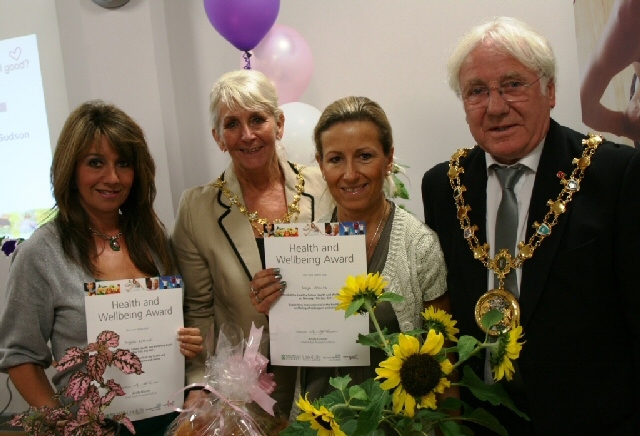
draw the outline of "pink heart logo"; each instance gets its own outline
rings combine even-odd
[[[9,54],[11,58],[17,61],[20,58],[21,54],[21,48],[19,47],[15,47],[17,48],[13,51],[10,51]]]

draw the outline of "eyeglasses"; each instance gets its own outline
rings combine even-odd
[[[488,103],[491,90],[497,90],[501,97],[507,102],[520,102],[528,100],[529,96],[527,92],[529,88],[540,80],[545,75],[543,74],[531,83],[525,83],[519,80],[509,79],[497,86],[482,86],[478,85],[469,87],[462,92],[463,100],[470,105],[484,105]]]

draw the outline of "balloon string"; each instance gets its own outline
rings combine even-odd
[[[244,61],[245,59],[245,64],[244,69],[250,70],[251,69],[250,58],[252,55],[249,51],[245,51],[243,55]]]

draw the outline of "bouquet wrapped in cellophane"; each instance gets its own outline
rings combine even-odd
[[[245,342],[242,329],[234,323],[228,323],[221,326],[215,354],[208,356],[204,384],[189,386],[200,387],[207,393],[194,404],[183,410],[166,432],[165,436],[268,436],[275,435],[287,425],[287,421],[274,415],[273,407],[276,402],[270,396],[276,386],[272,374],[267,372],[268,359],[259,352],[263,328],[258,329],[253,325],[249,336]]]

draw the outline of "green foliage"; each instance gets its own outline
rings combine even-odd
[[[346,317],[367,311],[376,329],[373,333],[358,336],[357,342],[363,345],[384,350],[390,360],[384,371],[401,377],[399,386],[386,390],[381,387],[382,380],[370,379],[358,385],[352,385],[350,376],[330,378],[330,384],[335,390],[329,394],[305,406],[305,421],[296,422],[281,434],[285,436],[317,434],[315,430],[310,430],[309,419],[313,420],[315,426],[320,419],[326,426],[329,421],[348,436],[407,435],[426,435],[435,430],[446,436],[471,435],[471,431],[464,423],[472,423],[484,426],[501,435],[506,435],[506,431],[494,416],[484,409],[472,409],[457,398],[436,399],[436,409],[416,408],[410,417],[404,407],[404,403],[394,404],[394,390],[402,388],[402,372],[391,369],[398,365],[404,365],[407,353],[416,353],[413,339],[400,339],[401,335],[412,336],[423,345],[429,332],[421,328],[403,333],[389,333],[387,329],[380,329],[373,309],[380,301],[397,302],[404,300],[400,295],[384,292],[378,297],[373,293],[356,296],[344,312]],[[462,380],[450,384],[466,388],[479,399],[494,405],[503,405],[527,420],[526,415],[518,410],[499,382],[491,385],[484,383],[465,362],[475,356],[484,356],[483,351],[493,349],[508,341],[491,341],[487,338],[483,343],[471,336],[461,336],[453,345],[440,348],[441,341],[435,348],[423,349],[422,353],[428,353],[440,366],[440,378],[447,377],[452,365],[455,373],[462,367]],[[500,322],[503,317],[501,311],[491,310],[482,318],[481,323],[488,328]],[[445,313],[442,319],[430,309],[423,316],[434,316],[431,322],[455,324]],[[424,398],[429,402],[434,400],[426,399],[426,393],[415,399],[417,405]],[[456,364],[444,362],[454,354]],[[429,376],[424,374],[422,380]]]
[[[458,385],[468,387],[474,395],[479,399],[490,403],[495,406],[501,404],[523,418],[528,419],[527,415],[517,409],[517,408],[511,399],[505,391],[501,383],[487,384],[476,375],[472,369],[467,366],[465,366],[463,370],[463,376]]]
[[[479,343],[477,339],[471,336],[466,336],[466,335],[459,338],[457,346],[458,349],[459,359],[466,360],[473,355]]]
[[[394,174],[392,177],[395,185],[395,190],[393,196],[394,197],[396,197],[404,199],[409,199],[409,194],[404,183]]]
[[[304,422],[296,421],[291,423],[288,427],[279,433],[280,436],[316,436],[317,432],[314,430],[312,430],[308,423]]]
[[[366,301],[365,298],[358,298],[353,301],[349,306],[345,312],[345,319],[359,312]]]
[[[393,303],[396,302],[400,302],[404,300],[405,299],[401,295],[389,292],[384,292],[378,299],[379,303],[381,301],[385,301]]]
[[[481,319],[481,323],[484,328],[487,329],[497,324],[502,320],[504,315],[501,311],[496,309],[492,309],[485,314]]]

